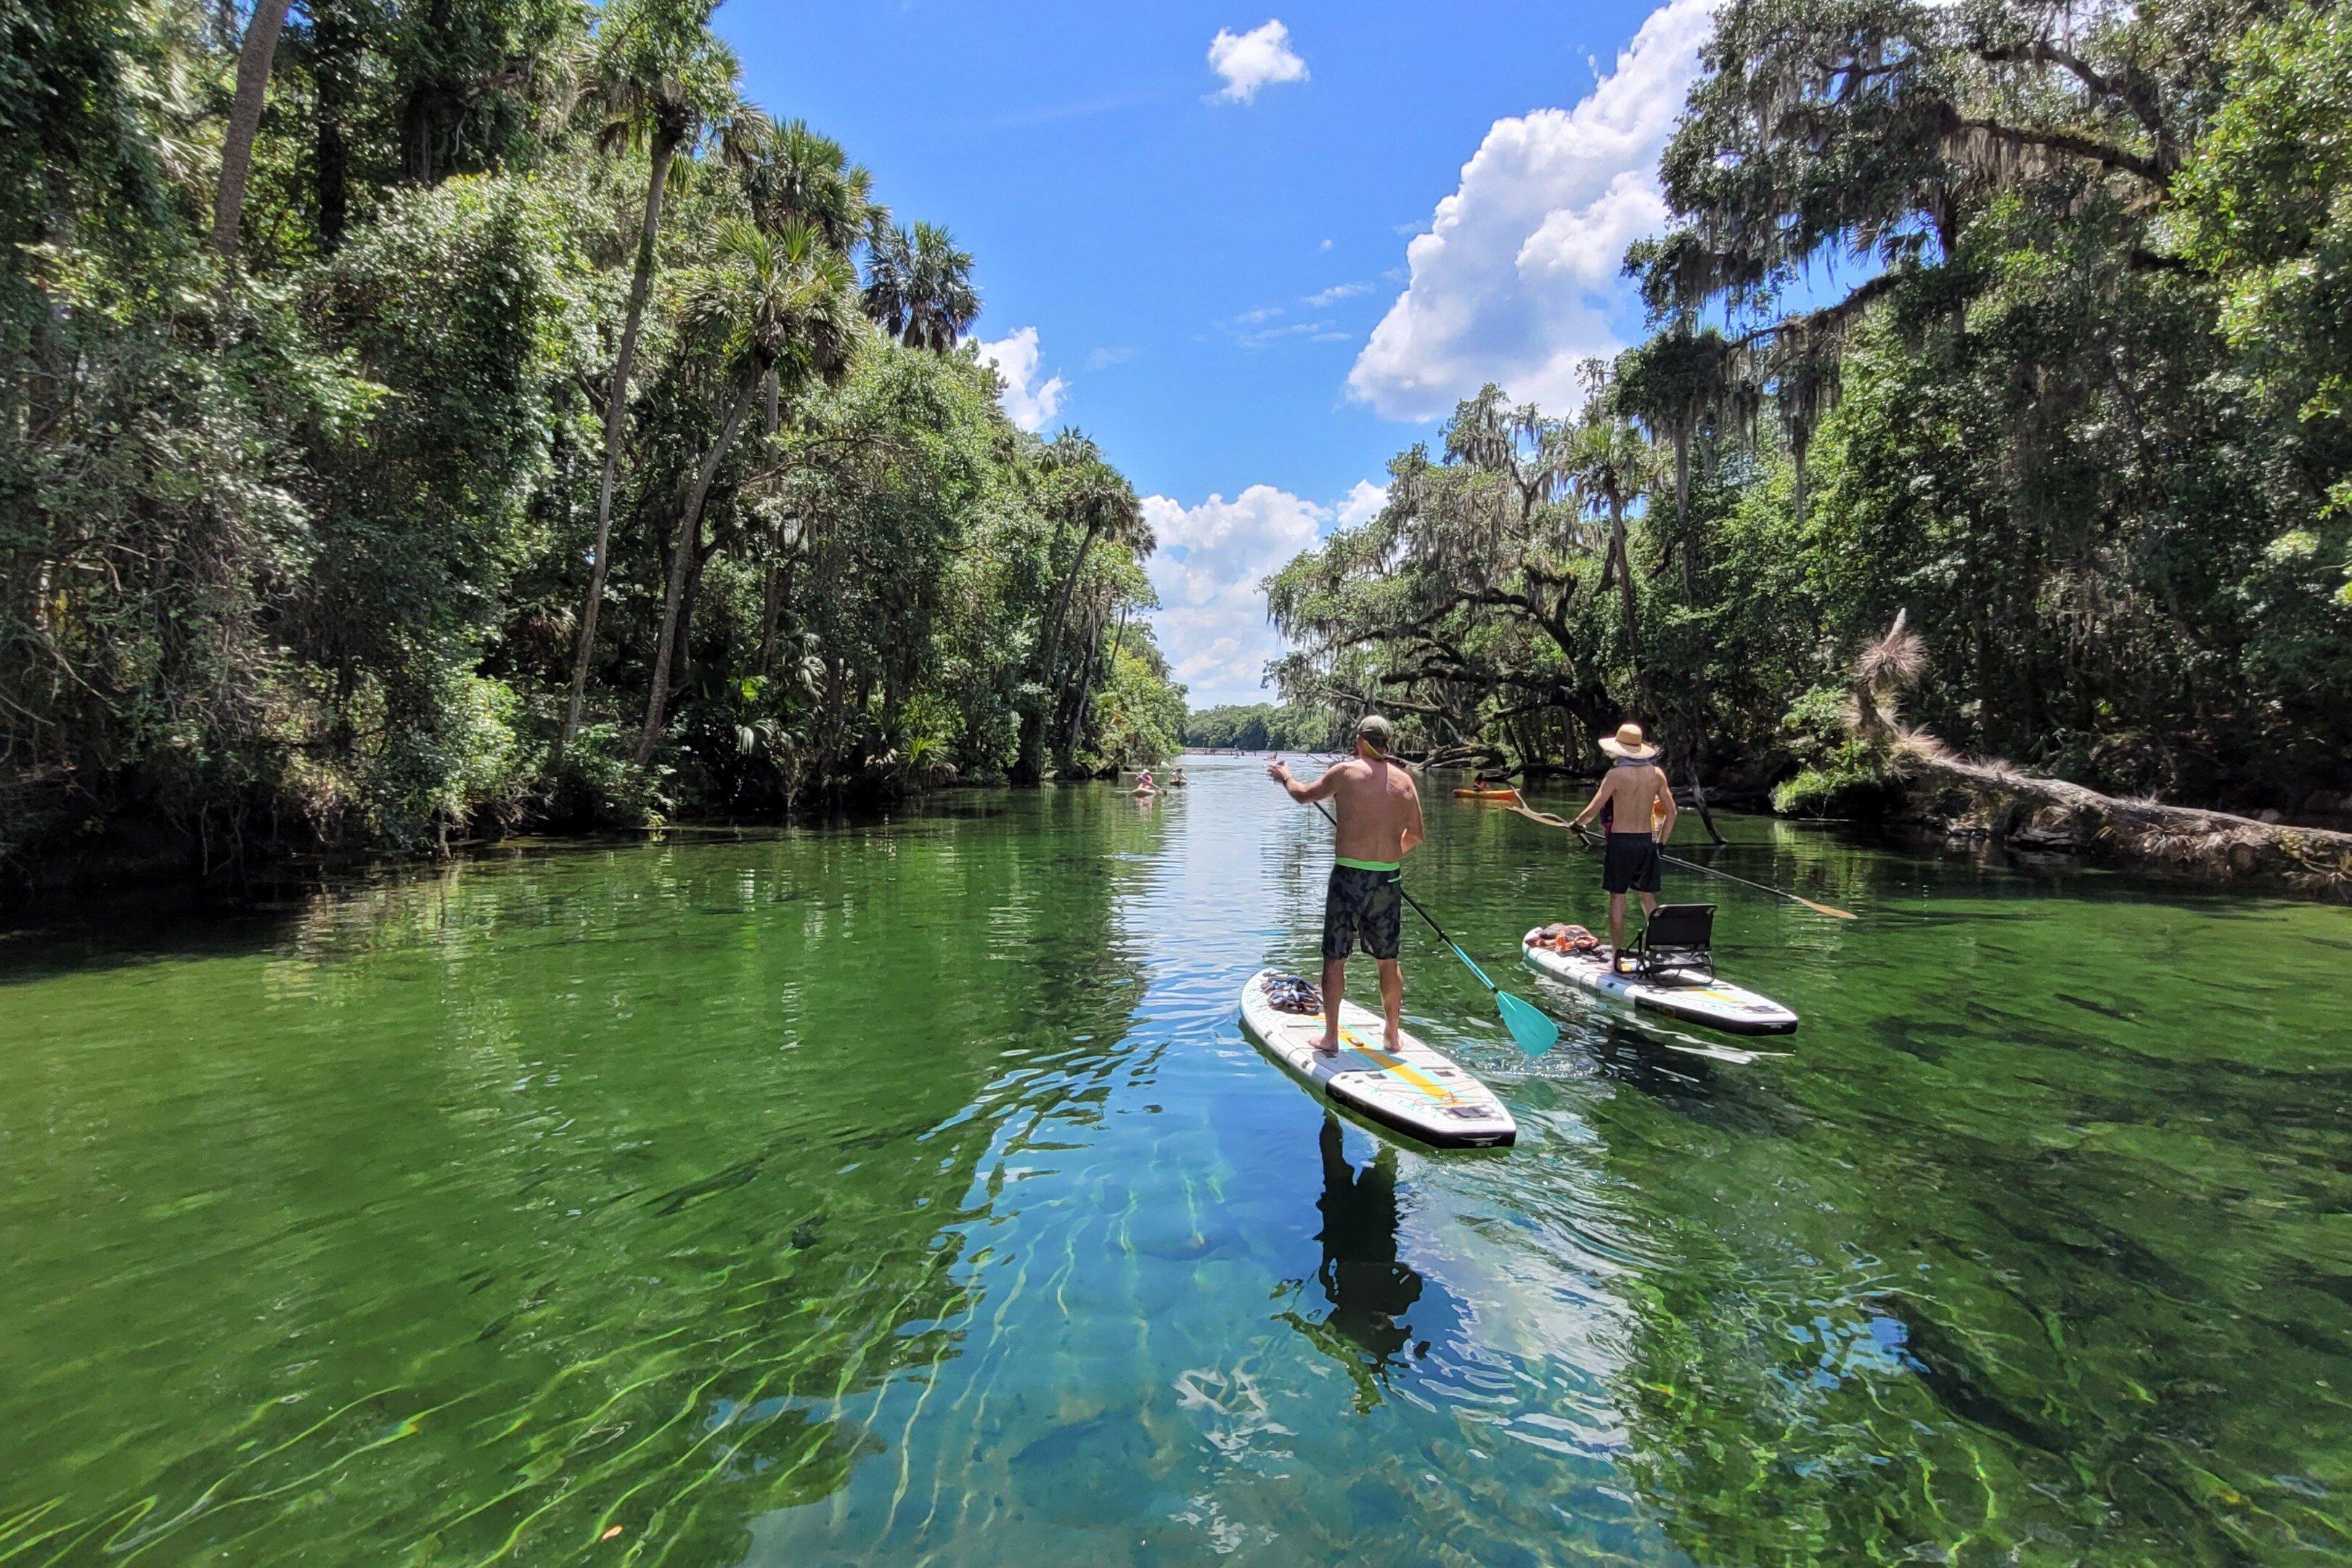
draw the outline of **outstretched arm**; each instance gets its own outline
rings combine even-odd
[[[1304,784],[1291,774],[1286,763],[1277,760],[1267,767],[1268,775],[1283,784],[1291,798],[1299,803],[1314,803],[1328,798],[1336,787],[1339,764],[1331,765],[1313,784]]]

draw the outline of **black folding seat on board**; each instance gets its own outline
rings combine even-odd
[[[1647,977],[1662,982],[1708,983],[1714,979],[1711,956],[1712,924],[1716,908],[1713,904],[1661,904],[1648,918],[1637,952],[1641,969]]]

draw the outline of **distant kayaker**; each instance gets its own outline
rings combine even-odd
[[[1394,731],[1389,721],[1376,714],[1362,718],[1355,732],[1355,756],[1332,763],[1312,785],[1297,781],[1278,757],[1266,772],[1301,804],[1331,800],[1337,819],[1333,866],[1328,884],[1322,946],[1323,1035],[1316,1048],[1328,1055],[1339,1049],[1338,1022],[1348,959],[1360,941],[1377,964],[1388,1046],[1394,1047],[1401,1034],[1402,975],[1398,959],[1402,905],[1400,883],[1402,859],[1424,839],[1419,793],[1410,772],[1390,757]]]
[[[1607,893],[1612,965],[1619,973],[1625,971],[1624,935],[1627,893],[1638,893],[1646,916],[1655,910],[1662,884],[1662,847],[1669,840],[1678,813],[1666,775],[1656,763],[1659,748],[1647,742],[1641,726],[1628,721],[1611,737],[1602,737],[1598,743],[1613,763],[1590,804],[1573,820],[1578,828],[1597,816],[1605,833],[1602,885]]]

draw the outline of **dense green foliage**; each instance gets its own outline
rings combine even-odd
[[[259,844],[414,847],[486,826],[784,810],[801,796],[1149,763],[1176,745],[1183,706],[1142,620],[1150,537],[1130,487],[1082,436],[1045,442],[1011,426],[962,335],[979,309],[969,257],[935,226],[899,226],[837,144],[743,102],[732,61],[697,0],[615,0],[600,14],[552,0],[465,0],[417,9],[320,0],[275,23],[177,3],[36,0],[0,14],[0,859],[42,857],[89,833],[133,827],[217,860]],[[268,93],[250,121],[236,108],[239,55]]]
[[[1192,712],[1184,726],[1183,740],[1188,745],[1208,749],[1280,752],[1290,751],[1322,752],[1338,748],[1345,722],[1333,710],[1316,705],[1257,703],[1217,706]]]
[[[2108,789],[2290,807],[2340,778],[2352,731],[2352,426],[2345,393],[2352,365],[2352,36],[2339,14],[2254,3],[2078,9],[1990,0],[1954,6],[1889,0],[1730,0],[1662,170],[1675,224],[1629,258],[1656,316],[1656,335],[1593,374],[1589,405],[1574,414],[1508,406],[1494,388],[1461,406],[1441,452],[1401,455],[1382,515],[1296,561],[1268,584],[1294,651],[1278,668],[1286,696],[1389,707],[1434,752],[1549,765],[1589,756],[1589,736],[1631,712],[1663,731],[1685,766],[1767,781],[1810,770],[1790,803],[1818,805],[1874,782],[1870,767],[1840,751],[1834,704],[1854,650],[1906,610],[1929,662],[1907,717],[1948,741]],[[1824,263],[1860,261],[1870,276],[1846,297],[1811,310]]]

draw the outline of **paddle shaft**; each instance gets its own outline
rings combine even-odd
[[[1852,912],[1810,900],[1791,892],[1737,876],[1728,872],[1665,853],[1660,849],[1662,859],[1683,868],[1708,875],[1788,900],[1832,918],[1853,920],[1858,918]],[[1568,828],[1590,847],[1589,833],[1580,826],[1552,815],[1537,812],[1522,805],[1519,808],[1522,815],[1545,825]]]

